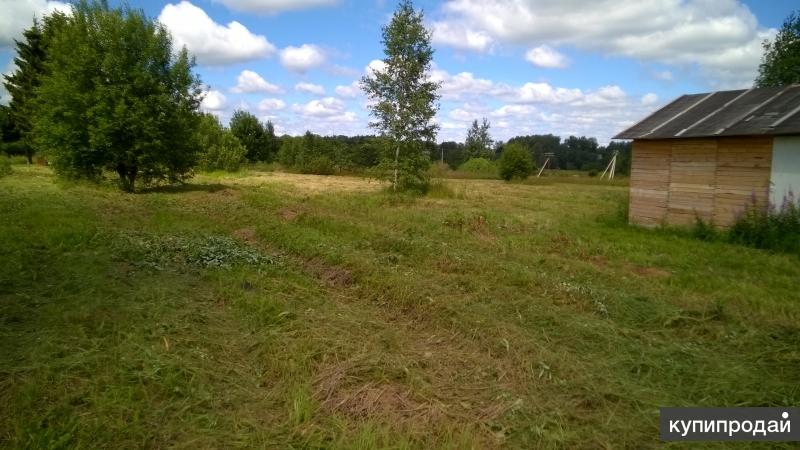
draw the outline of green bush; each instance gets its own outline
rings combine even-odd
[[[11,161],[9,157],[3,153],[0,153],[0,178],[10,174],[13,170],[11,166]]]
[[[200,166],[204,171],[223,170],[233,172],[239,170],[241,164],[245,159],[246,149],[230,131],[226,130],[222,130],[221,134],[216,141],[208,147],[200,154],[199,161]]]
[[[201,170],[208,171],[220,170],[237,171],[245,159],[247,150],[240,142],[233,133],[223,127],[215,115],[205,114],[201,116],[196,136],[200,150],[198,157],[198,164]]]
[[[504,150],[499,160],[499,174],[503,179],[508,181],[515,178],[525,179],[534,171],[535,167],[531,156],[528,150],[520,144],[515,143],[511,143],[506,145]]]
[[[800,254],[800,205],[790,197],[778,208],[770,208],[765,210],[753,207],[748,209],[734,224],[729,230],[728,237],[731,242],[737,243],[757,248],[790,253]]]
[[[335,171],[335,167],[331,159],[326,156],[318,156],[310,159],[302,164],[299,168],[300,173],[322,175],[332,175]]]
[[[491,161],[485,158],[471,158],[459,166],[458,170],[469,173],[495,176],[497,173],[497,166]]]

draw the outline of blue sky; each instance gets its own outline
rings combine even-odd
[[[489,118],[495,139],[535,133],[594,136],[603,144],[617,132],[682,93],[748,87],[757,71],[763,39],[770,39],[797,2],[785,0],[757,1],[715,0],[516,0],[447,0],[414,2],[424,12],[436,49],[432,78],[442,83],[441,109],[436,119],[441,125],[439,140],[462,140],[472,119]],[[184,44],[197,56],[197,70],[209,91],[203,107],[226,121],[235,109],[247,109],[264,120],[272,120],[280,133],[299,134],[307,129],[322,134],[367,134],[368,103],[354,83],[383,56],[379,34],[397,3],[387,0],[130,0],[129,4],[162,21],[171,31],[177,44]],[[11,42],[34,16],[65,6],[62,2],[43,0],[0,0],[0,10],[11,12],[0,17],[0,67],[13,71]]]

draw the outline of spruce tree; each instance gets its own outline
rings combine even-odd
[[[9,104],[9,115],[12,125],[13,135],[20,140],[29,163],[32,163],[33,148],[30,144],[31,118],[36,89],[39,85],[44,69],[45,53],[42,28],[36,19],[33,25],[24,31],[21,40],[15,40],[16,55],[14,61],[16,68],[12,74],[4,76],[4,84],[11,97]],[[8,136],[6,140],[12,140]]]

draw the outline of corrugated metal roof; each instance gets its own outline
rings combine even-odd
[[[722,91],[700,94],[684,95],[614,137],[614,139],[660,139],[726,136],[800,134],[800,83],[786,87],[778,88],[757,88],[745,90]]]

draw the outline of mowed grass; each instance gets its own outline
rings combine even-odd
[[[627,226],[623,218],[628,189],[620,183],[552,178],[519,185],[490,180],[440,180],[425,198],[393,197],[379,184],[365,179],[264,173],[200,176],[189,186],[122,195],[111,187],[59,183],[46,168],[16,166],[13,174],[0,180],[0,429],[0,445],[12,448],[172,447],[177,448],[658,448],[658,406],[775,406],[800,404],[800,265],[796,256],[779,255],[718,242],[700,242],[683,233],[645,230]]]

